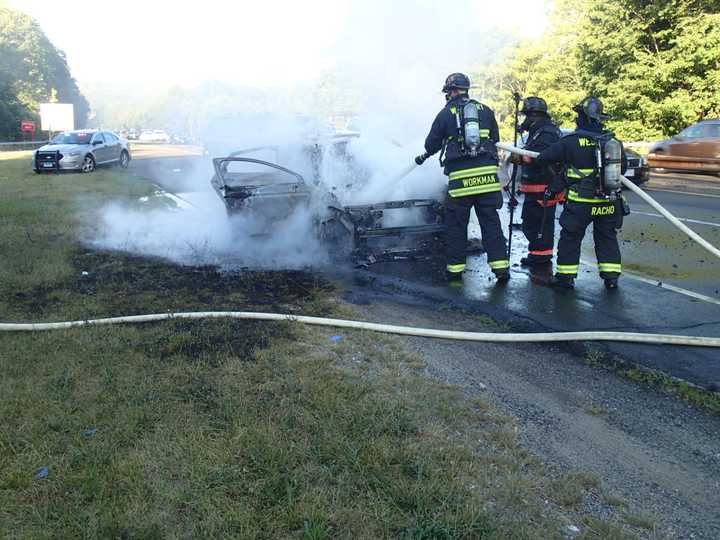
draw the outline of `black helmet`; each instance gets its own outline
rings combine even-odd
[[[445,81],[442,91],[443,93],[447,93],[454,88],[462,90],[468,90],[470,87],[470,80],[465,74],[459,73],[453,73],[448,76]]]
[[[540,113],[546,115],[548,111],[547,104],[545,100],[539,97],[531,96],[524,99],[522,108],[520,112],[523,114],[527,115],[531,113]]]
[[[603,114],[603,104],[599,99],[593,96],[589,96],[580,103],[574,106],[573,110],[579,114],[583,114],[589,119],[600,122],[609,118],[608,115]]]

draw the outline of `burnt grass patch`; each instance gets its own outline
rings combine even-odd
[[[254,361],[258,351],[267,348],[273,339],[290,339],[293,334],[289,323],[274,323],[262,321],[248,321],[228,319],[219,320],[180,320],[146,329],[144,341],[134,344],[135,350],[147,356],[163,361],[180,356],[188,361],[202,361],[213,367],[218,367],[218,357],[231,356],[242,361]]]
[[[29,319],[52,318],[57,319],[69,315],[82,318],[104,317],[155,312],[203,310],[209,311],[248,310],[310,313],[316,315],[328,315],[332,309],[321,300],[334,288],[331,284],[311,272],[299,270],[273,271],[223,271],[214,266],[182,266],[162,259],[140,257],[118,252],[96,251],[78,248],[69,259],[75,274],[59,282],[36,285],[25,290],[15,291],[7,298],[9,311],[15,316]]]

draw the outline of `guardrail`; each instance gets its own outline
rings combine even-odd
[[[0,142],[0,152],[9,151],[16,151],[31,150],[36,149],[48,143],[50,141],[35,141],[33,142]]]

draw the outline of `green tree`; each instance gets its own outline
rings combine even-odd
[[[585,0],[554,0],[549,27],[541,39],[521,42],[508,51],[497,78],[499,84],[516,89],[524,95],[540,95],[546,99],[555,119],[568,126],[574,115],[570,108],[586,95],[592,94],[602,98],[612,118],[607,125],[625,140],[653,139],[675,133],[695,121],[720,114],[720,0],[607,0],[600,2]]]
[[[579,23],[584,16],[589,0],[557,0],[549,16],[549,27],[541,38],[535,40],[525,39],[513,42],[487,71],[486,75],[492,79],[491,90],[485,98],[488,104],[495,109],[503,137],[508,139],[512,134],[514,118],[514,109],[511,96],[514,91],[523,96],[537,95],[545,98],[554,120],[571,128],[574,115],[571,107],[585,95],[577,65],[576,45],[578,38]]]
[[[652,138],[675,133],[692,122],[720,113],[720,95],[717,82],[720,63],[720,1],[672,0],[658,1],[636,0],[607,0],[602,3],[592,3],[582,23],[576,46],[582,84],[588,91],[605,99],[607,107],[615,116],[611,124],[622,137],[633,139]]]
[[[39,104],[47,101],[54,95],[60,103],[72,103],[75,107],[75,115],[76,127],[84,127],[89,109],[88,104],[71,75],[64,54],[53,46],[40,27],[32,18],[22,13],[11,9],[0,3],[0,94],[3,104],[0,108],[0,139],[12,139],[20,137],[19,124],[22,119],[38,120]]]

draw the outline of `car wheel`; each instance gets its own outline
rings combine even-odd
[[[90,173],[94,171],[96,167],[95,161],[92,155],[89,154],[85,156],[82,164],[81,171],[84,173]]]
[[[119,164],[121,168],[126,168],[129,166],[130,158],[128,152],[123,150],[120,157]]]

